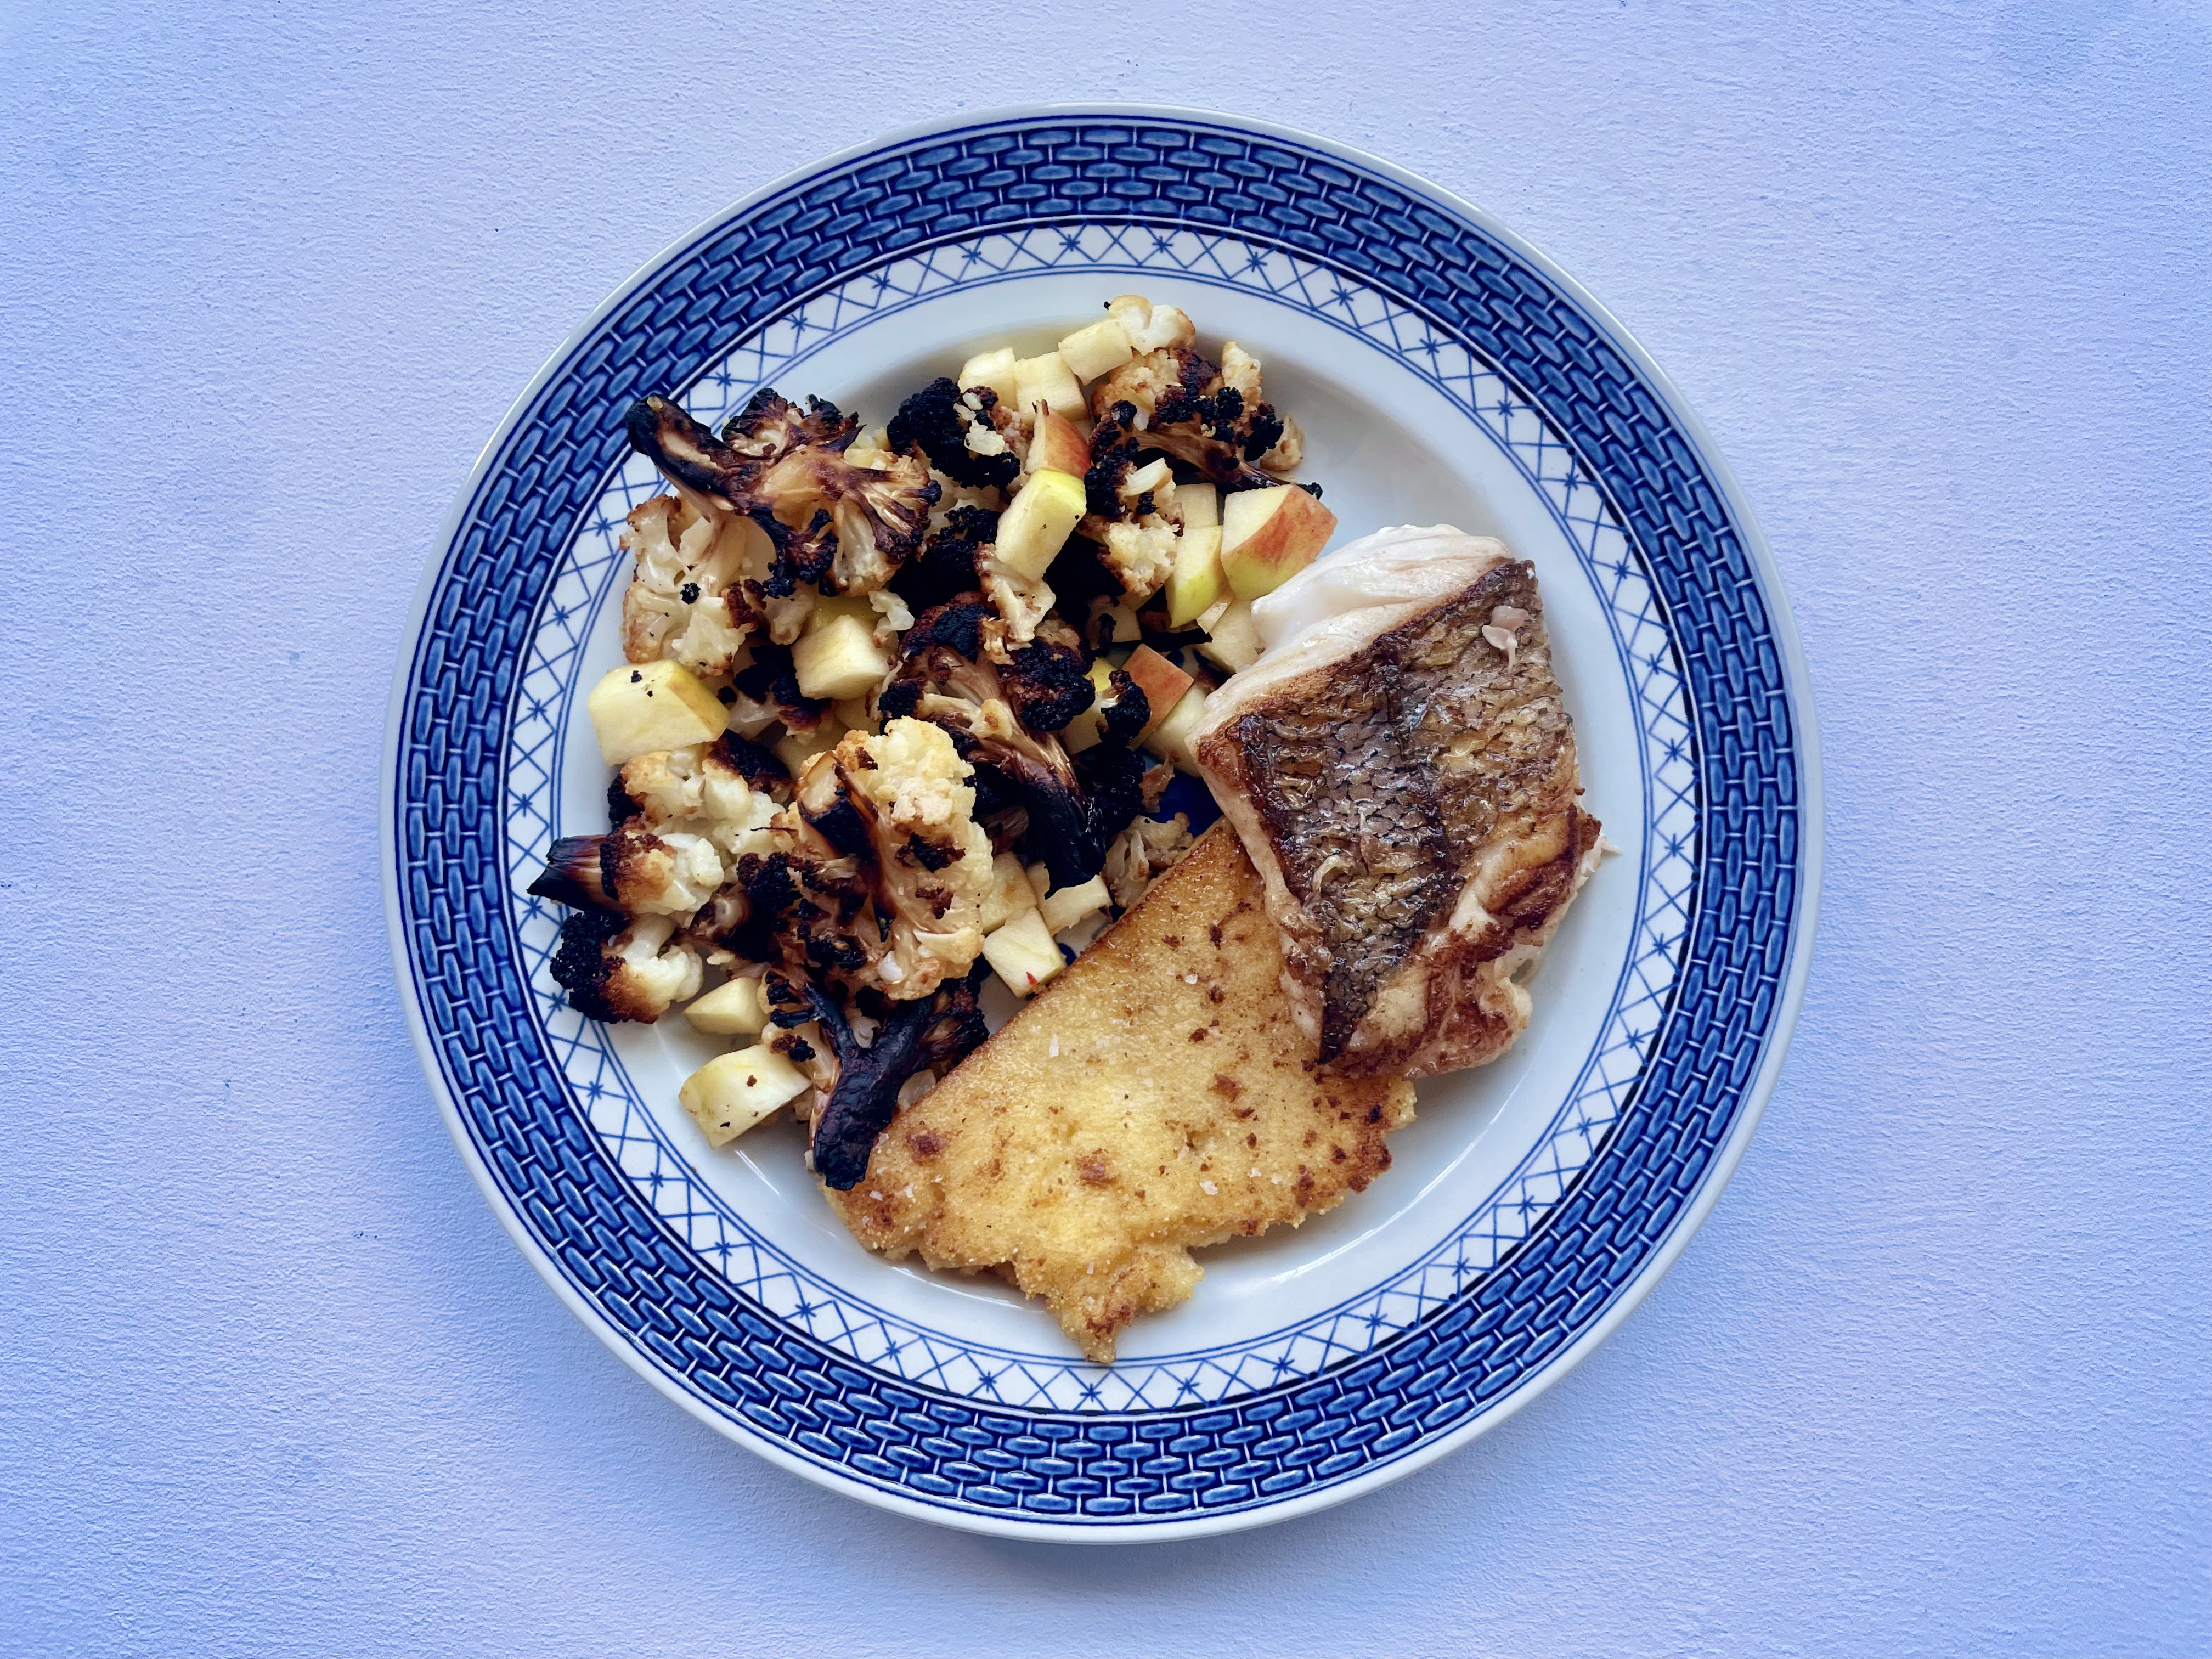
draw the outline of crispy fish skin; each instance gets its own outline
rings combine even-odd
[[[1403,1079],[1342,1077],[1321,1069],[1282,993],[1280,945],[1257,875],[1235,834],[1218,824],[1139,903],[930,1093],[903,1108],[876,1143],[863,1181],[828,1198],[862,1244],[896,1259],[916,1254],[932,1268],[997,1273],[1042,1300],[1091,1360],[1111,1363],[1117,1334],[1134,1317],[1185,1301],[1201,1276],[1191,1249],[1281,1226],[1332,1207],[1390,1166],[1387,1135],[1413,1119],[1415,1091]]]
[[[1525,1029],[1531,1004],[1512,976],[1540,951],[1597,858],[1600,825],[1577,805],[1581,786],[1571,720],[1553,674],[1534,570],[1493,541],[1439,531],[1392,532],[1371,539],[1389,564],[1393,535],[1428,538],[1439,562],[1407,583],[1406,566],[1379,572],[1380,604],[1323,605],[1326,619],[1278,642],[1284,648],[1224,688],[1194,746],[1202,769],[1266,880],[1270,910],[1284,933],[1286,988],[1324,1063],[1344,1073],[1431,1075],[1494,1060]],[[1354,544],[1326,576],[1342,592],[1357,586],[1364,544]]]

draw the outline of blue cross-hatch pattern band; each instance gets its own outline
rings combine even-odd
[[[1194,121],[996,123],[876,151],[744,213],[678,255],[593,330],[514,425],[449,549],[418,640],[403,711],[394,805],[400,911],[422,1016],[466,1127],[517,1213],[601,1316],[684,1387],[793,1453],[924,1504],[1106,1526],[1254,1505],[1353,1478],[1458,1427],[1513,1390],[1593,1322],[1675,1227],[1743,1109],[1774,1025],[1791,954],[1801,866],[1799,753],[1781,656],[1749,556],[1694,446],[1603,331],[1540,271],[1462,218],[1338,158]],[[681,386],[737,337],[823,285],[915,249],[995,228],[1113,219],[1224,230],[1355,272],[1463,343],[1540,404],[1606,492],[1662,594],[1695,708],[1705,802],[1692,927],[1664,1038],[1608,1143],[1540,1228],[1494,1271],[1403,1335],[1335,1371],[1215,1405],[1103,1416],[980,1407],[860,1367],[735,1291],[643,1206],[570,1106],[538,1036],[500,893],[500,737],[543,586],[623,449],[618,411],[637,394]]]

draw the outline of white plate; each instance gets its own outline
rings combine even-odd
[[[1503,1419],[1604,1336],[1677,1253],[1740,1155],[1780,1060],[1809,947],[1820,822],[1809,706],[1775,577],[1726,473],[1657,370],[1570,280],[1469,207],[1371,158],[1273,128],[1167,110],[1046,110],[975,118],[892,136],[775,185],[689,237],[616,295],[542,373],[483,456],[426,583],[392,705],[386,795],[390,926],[422,1052],[463,1152],[508,1227],[574,1310],[666,1394],[764,1455],[869,1501],[976,1530],[1087,1540],[1151,1538],[1254,1525],[1338,1500],[1397,1476]],[[602,1028],[568,1012],[546,970],[559,912],[523,894],[552,838],[604,827],[605,781],[580,694],[619,659],[620,520],[660,482],[623,443],[621,411],[643,392],[672,392],[714,423],[763,385],[825,397],[878,424],[908,392],[986,343],[1039,349],[1128,290],[1184,306],[1209,342],[1235,337],[1265,363],[1269,398],[1305,428],[1308,459],[1348,539],[1387,523],[1447,521],[1499,535],[1536,565],[1594,812],[1618,846],[1571,912],[1535,981],[1533,1027],[1498,1065],[1428,1084],[1384,1179],[1304,1227],[1206,1253],[1206,1279],[1188,1304],[1127,1330],[1113,1368],[1088,1364],[1040,1309],[991,1284],[890,1265],[859,1249],[802,1171],[796,1134],[769,1129],[714,1152],[675,1103],[677,1085],[713,1048],[678,1023]]]

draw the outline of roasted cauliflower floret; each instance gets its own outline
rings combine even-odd
[[[1188,344],[1177,344],[1138,356],[1092,385],[1089,395],[1092,410],[1103,421],[1119,404],[1127,404],[1133,413],[1121,423],[1129,432],[1142,433],[1145,448],[1163,452],[1196,471],[1224,491],[1270,487],[1303,459],[1303,439],[1261,395],[1259,363],[1232,341],[1224,349],[1223,363],[1218,367]]]
[[[1034,638],[1038,629],[1050,613],[1054,602],[1054,590],[1042,579],[1024,576],[987,552],[977,562],[981,588],[1005,623],[1007,638],[1022,644]]]
[[[638,818],[601,836],[568,837],[556,842],[549,853],[546,866],[529,889],[532,894],[575,907],[618,910],[635,915],[667,915],[687,918],[705,905],[726,878],[719,848],[703,836],[678,830],[658,834]]]
[[[1018,477],[1022,463],[994,420],[998,395],[988,386],[963,391],[950,377],[941,377],[903,401],[886,432],[891,451],[902,454],[918,447],[934,470],[957,483],[972,489],[1003,489]]]
[[[878,737],[853,732],[811,764],[799,784],[798,803],[807,826],[841,856],[854,860],[854,874],[868,885],[875,915],[874,939],[862,939],[871,957],[866,978],[896,1001],[933,993],[947,974],[964,970],[981,951],[981,913],[991,886],[991,848],[988,836],[975,821],[971,769],[944,731],[916,719],[893,717]]]
[[[1115,297],[1106,307],[1107,314],[1120,324],[1133,350],[1140,354],[1180,346],[1189,346],[1195,342],[1195,328],[1190,318],[1178,307],[1156,305],[1142,295],[1127,295]]]
[[[629,514],[620,544],[634,556],[633,576],[623,596],[623,631],[625,656],[633,663],[670,658],[706,678],[729,673],[752,627],[753,617],[741,586],[745,578],[764,576],[773,552],[763,533],[750,521],[690,499],[663,495],[641,504]]]
[[[626,422],[630,442],[678,486],[721,510],[746,516],[766,533],[774,550],[768,574],[745,591],[765,616],[769,601],[792,601],[801,582],[833,593],[864,594],[884,586],[899,565],[920,550],[941,490],[922,456],[869,453],[860,461],[848,459],[858,423],[830,404],[811,398],[803,413],[770,391],[757,394],[718,438],[667,398],[650,397],[632,404]],[[792,619],[784,617],[775,637],[795,637]]]
[[[994,511],[971,505],[957,505],[947,511],[941,525],[932,532],[920,556],[903,566],[891,580],[889,590],[902,598],[916,615],[961,596],[982,591],[978,561],[988,556],[995,543],[1000,514]]]
[[[1137,410],[1125,401],[1109,407],[1091,435],[1090,467],[1085,479],[1087,512],[1078,532],[1100,546],[1103,561],[1130,601],[1140,603],[1158,590],[1172,572],[1181,530],[1174,477],[1165,458],[1155,453],[1147,460],[1135,427]]]
[[[921,617],[903,643],[904,655],[878,702],[886,716],[911,716],[942,726],[993,793],[1018,799],[1028,816],[1024,843],[1027,858],[1048,863],[1054,887],[1075,887],[1099,872],[1108,847],[1142,805],[1137,786],[1144,767],[1128,748],[1149,718],[1144,694],[1122,670],[1109,678],[1118,700],[1102,723],[1101,741],[1073,761],[1055,736],[1025,727],[1014,713],[1008,688],[983,643],[995,620],[984,605],[967,600],[939,607]]]
[[[1088,675],[1089,659],[1076,630],[1058,617],[1046,619],[1033,640],[1010,651],[1000,671],[1000,683],[1023,725],[1035,732],[1059,732],[1094,702],[1097,692]]]
[[[776,756],[732,732],[712,743],[637,757],[623,767],[610,799],[629,805],[638,823],[662,835],[680,831],[705,837],[732,861],[746,853],[772,851],[767,827],[780,807],[771,791],[788,779]]]
[[[568,993],[570,1006],[593,1020],[653,1023],[672,1006],[696,995],[702,981],[699,956],[685,943],[675,939],[675,924],[665,916],[628,917],[609,910],[578,909],[565,920],[551,966],[552,977]]]

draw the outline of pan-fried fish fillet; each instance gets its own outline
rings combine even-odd
[[[1599,855],[1599,824],[1577,806],[1581,787],[1571,724],[1553,674],[1534,568],[1497,541],[1439,526],[1381,531],[1310,567],[1253,607],[1266,653],[1214,695],[1192,746],[1212,789],[1264,879],[1267,907],[1284,935],[1285,987],[1298,1022],[1328,1066],[1345,1073],[1427,1075],[1487,1062],[1505,1050],[1528,1023],[1531,1000],[1513,976],[1539,954]]]
[[[902,1109],[877,1141],[864,1180],[830,1200],[862,1243],[896,1259],[916,1253],[932,1267],[998,1271],[1046,1304],[1093,1361],[1111,1362],[1116,1334],[1135,1316],[1183,1302],[1201,1276],[1189,1250],[1327,1211],[1389,1165],[1385,1137],[1413,1117],[1413,1089],[1401,1079],[1342,1077],[1316,1069],[1315,1044],[1294,1020],[1282,989],[1282,955],[1258,878],[1235,834],[1218,824],[1127,914],[929,1095]]]

